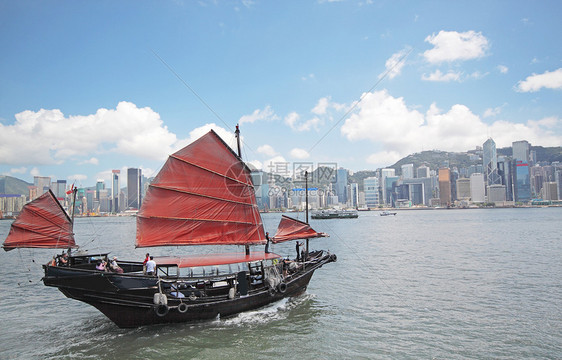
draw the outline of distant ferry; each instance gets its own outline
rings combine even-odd
[[[311,219],[339,219],[358,218],[358,212],[355,210],[343,210],[332,209],[328,210],[321,210],[313,211],[311,215]]]
[[[392,216],[396,215],[396,212],[382,211],[380,214],[380,216]]]

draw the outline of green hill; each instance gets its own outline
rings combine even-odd
[[[33,185],[17,178],[9,176],[0,175],[0,194],[18,194],[22,195],[29,196],[29,191],[28,187]]]

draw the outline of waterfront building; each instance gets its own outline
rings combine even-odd
[[[379,182],[377,177],[369,177],[363,180],[363,185],[365,196],[365,203],[368,208],[375,208],[379,206]]]
[[[489,138],[483,145],[483,160],[484,176],[485,182],[487,186],[501,184],[501,178],[499,175],[497,165],[497,158],[496,145],[493,139]]]
[[[60,203],[64,205],[64,201],[66,197],[66,191],[67,181],[65,180],[57,180],[56,185],[56,191],[54,191],[55,195],[59,201]]]
[[[135,168],[127,168],[127,208],[134,209],[140,209],[142,202],[142,173],[141,169]]]
[[[489,185],[488,188],[488,202],[495,203],[501,203],[501,204],[505,203],[506,199],[506,192],[505,185]]]
[[[516,164],[514,174],[514,201],[524,203],[528,203],[531,199],[531,195],[530,180],[529,167],[528,163],[526,163],[520,160],[516,160]]]
[[[41,195],[49,190],[51,186],[51,178],[49,177],[34,176],[34,185],[36,188],[36,193],[35,197],[31,198],[30,197],[30,201]]]
[[[523,141],[518,141],[512,142],[512,158],[515,160],[519,160],[523,162],[524,163],[529,163],[530,149],[530,144],[525,140],[521,140]]]
[[[417,178],[426,178],[430,177],[430,168],[425,165],[423,165],[417,168]]]
[[[352,183],[348,185],[348,199],[347,206],[354,208],[357,208],[359,205],[359,191],[358,184],[356,183]]]
[[[456,181],[457,197],[458,200],[469,200],[471,196],[470,191],[470,179],[468,178],[461,178]]]
[[[387,191],[388,190],[386,178],[389,177],[395,177],[395,169],[391,168],[384,168],[386,169],[381,169],[381,176],[382,198],[382,203],[388,205],[390,196]]]
[[[470,177],[470,191],[472,202],[477,203],[481,203],[485,202],[485,188],[484,175],[481,173],[473,173]]]
[[[389,176],[385,177],[383,186],[385,195],[386,195],[385,201],[384,203],[388,206],[394,207],[396,203],[397,195],[395,191],[395,189],[398,185],[399,177],[395,176]]]
[[[558,200],[557,182],[546,182],[543,187],[542,196],[543,199],[549,201]]]
[[[120,170],[112,170],[111,194],[110,203],[110,211],[116,213],[120,211],[119,203],[120,183]]]
[[[347,202],[347,194],[348,176],[348,172],[347,170],[343,168],[339,168],[336,172],[336,176],[335,191],[338,198],[338,202],[342,204],[346,204]]]
[[[402,184],[409,186],[407,190],[408,196],[407,198],[411,201],[412,205],[423,205],[430,206],[430,200],[432,197],[432,178],[427,177],[423,178],[406,179],[402,180]]]
[[[414,165],[412,164],[406,164],[401,166],[402,174],[402,179],[410,179],[414,178]]]
[[[439,185],[439,198],[440,206],[447,206],[451,205],[452,201],[451,186],[451,171],[447,168],[440,168],[438,173]]]
[[[503,156],[498,156],[498,173],[501,178],[501,183],[505,185],[506,193],[506,201],[513,201],[513,177],[511,173],[512,165],[512,161],[510,158]]]

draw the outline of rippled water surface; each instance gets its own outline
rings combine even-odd
[[[239,359],[481,359],[562,359],[562,208],[528,209],[399,211],[395,217],[381,217],[378,212],[361,212],[358,219],[310,221],[315,230],[330,233],[330,238],[311,241],[312,247],[328,249],[338,255],[338,262],[327,265],[316,272],[306,294],[230,318],[195,324],[178,324],[121,330],[91,306],[66,298],[56,289],[43,286],[41,264],[46,263],[55,251],[24,249],[1,253],[0,359],[142,359],[146,358]],[[135,218],[77,219],[75,227],[78,244],[91,251],[108,250],[122,259],[141,260],[147,249],[134,249]],[[281,214],[264,214],[264,224],[268,232],[274,233]],[[211,251],[187,247],[181,248],[148,249],[155,256],[172,252]],[[273,250],[283,256],[294,256],[294,244],[274,245]],[[0,221],[0,240],[5,240],[11,221]]]

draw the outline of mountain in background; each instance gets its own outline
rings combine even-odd
[[[18,194],[22,195],[29,196],[29,191],[28,187],[33,185],[32,183],[28,183],[15,177],[7,176],[0,175],[0,194]]]

